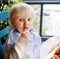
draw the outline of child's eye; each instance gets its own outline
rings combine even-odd
[[[31,19],[28,19],[29,22]]]
[[[19,21],[22,21],[22,19],[19,19]]]

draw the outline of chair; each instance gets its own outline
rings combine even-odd
[[[9,28],[5,27],[7,28],[5,28],[1,30],[0,31],[0,59],[4,59],[4,45],[1,44],[1,38],[6,35],[9,34]],[[4,12],[0,12],[0,21],[2,21],[6,19],[7,18],[9,18],[9,12],[7,11],[2,11]]]

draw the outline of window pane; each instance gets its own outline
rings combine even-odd
[[[30,4],[33,8],[35,12],[36,16],[36,18],[34,20],[33,26],[36,28],[39,33],[40,30],[40,11],[41,7],[40,9],[41,5],[37,4]]]
[[[43,5],[43,22],[42,25],[43,23],[42,28],[42,34],[45,35],[60,35],[60,4],[47,4]]]

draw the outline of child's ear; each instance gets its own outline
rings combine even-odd
[[[10,20],[11,23],[14,27],[15,25],[15,21],[14,20]]]

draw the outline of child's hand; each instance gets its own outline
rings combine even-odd
[[[31,32],[30,34],[29,29],[24,29],[24,30],[21,35],[21,37],[22,37],[28,40],[31,38]]]

